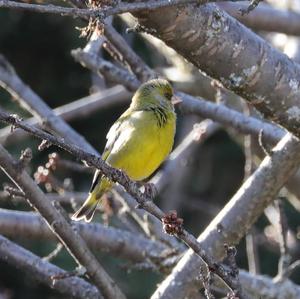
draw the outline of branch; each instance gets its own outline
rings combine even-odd
[[[141,263],[147,261],[162,261],[164,256],[168,256],[167,253],[173,251],[173,256],[177,253],[162,243],[157,241],[153,241],[139,235],[134,234],[127,231],[111,227],[108,227],[99,223],[92,223],[88,224],[75,222],[72,224],[76,230],[84,239],[92,250],[108,252],[114,255],[128,259],[135,263]],[[6,236],[14,238],[20,238],[46,240],[55,240],[57,239],[43,219],[36,213],[15,211],[0,209],[0,233]]]
[[[23,124],[15,118],[3,112],[0,112],[0,120],[4,122],[12,124],[13,126],[21,128],[35,136],[54,144],[69,152],[81,160],[85,160],[88,164],[97,168],[108,178],[113,182],[117,182],[123,186],[127,192],[135,198],[141,208],[153,215],[161,221],[167,217],[154,203],[147,198],[145,194],[140,191],[137,183],[131,180],[121,171],[111,167],[100,158],[81,150],[81,149],[74,145],[67,144],[64,139],[55,137],[36,128]],[[219,276],[232,291],[235,290],[241,299],[248,298],[243,294],[239,284],[237,284],[237,280],[233,277],[220,265],[215,263],[213,259],[205,252],[194,237],[185,230],[181,229],[175,235],[180,239],[186,243],[197,255],[203,259],[210,269],[213,269],[215,273]],[[4,149],[0,147],[0,163],[5,170],[13,177],[15,182],[25,183],[19,175],[17,171],[13,166],[15,163],[7,156],[8,154]],[[39,192],[40,197],[30,197],[38,202],[34,203],[38,205],[40,204],[39,198],[44,198],[44,194],[39,189],[35,190],[29,189],[27,193],[25,186],[21,184],[26,194],[32,194],[32,191]],[[52,217],[51,221],[46,218],[50,224],[61,216],[55,209],[56,217]],[[65,233],[62,229],[62,224],[57,227],[53,227],[60,233]],[[76,242],[74,239],[68,239],[68,235],[64,235],[64,239],[73,244],[72,242]],[[29,179],[26,173],[23,172],[23,176]],[[83,249],[77,245],[77,248],[80,248],[80,253]],[[53,208],[52,205],[46,209]],[[40,209],[44,208],[41,204]],[[77,244],[79,244],[78,239]]]
[[[292,154],[291,159],[293,159],[293,155]],[[285,171],[283,174],[284,177],[285,173]],[[257,196],[259,197],[259,193]],[[236,220],[236,216],[234,216],[235,218]],[[274,185],[273,183],[272,186]],[[299,153],[299,150],[298,151]],[[287,152],[286,153],[287,155]],[[274,153],[274,155],[275,155],[275,154]],[[283,169],[283,171],[284,171],[284,170]],[[259,179],[259,178],[258,177],[258,179]],[[276,185],[276,184],[275,183],[275,185]],[[247,207],[246,208],[247,210]],[[193,267],[192,266],[192,268],[193,268]],[[198,268],[197,267],[197,269],[198,269]],[[291,298],[292,298],[292,297],[291,296]]]
[[[89,68],[91,70],[96,73],[100,73],[104,76],[109,80],[113,82],[118,83],[125,81],[126,83],[125,87],[129,89],[130,91],[134,91],[140,86],[140,82],[134,75],[130,74],[127,70],[116,67],[113,64],[94,54],[89,53],[85,52],[80,49],[70,51],[75,60],[81,63],[85,67]]]
[[[58,116],[69,122],[80,119],[86,118],[99,110],[100,110],[120,104],[127,103],[131,97],[131,93],[130,93],[121,86],[114,86],[114,87],[95,93],[59,107],[54,109],[53,108],[53,113]],[[19,141],[27,135],[23,130],[18,129],[11,132],[11,127],[7,127],[0,130],[0,143],[3,144],[9,141],[13,142],[17,140]],[[32,125],[38,125],[39,121],[35,116],[24,121],[26,123]]]
[[[236,3],[222,2],[217,5],[223,9],[229,14],[238,20],[242,23],[254,30],[263,31],[267,31],[284,33],[289,35],[293,35],[300,36],[300,14],[292,11],[288,10],[277,9],[269,5],[261,3],[250,13],[242,16],[239,9],[246,9],[248,4],[242,3]]]
[[[83,204],[86,198],[86,192],[64,192],[63,194],[51,193],[50,193],[45,194],[47,201],[56,201],[63,205],[64,204],[70,204],[74,201],[79,204]],[[24,194],[20,195],[15,195],[10,193],[6,191],[0,191],[0,202],[1,200],[10,201],[15,201],[18,203],[24,202]]]
[[[124,191],[124,189],[117,185],[114,190],[118,191],[113,193],[117,201],[119,201],[126,210],[138,224],[149,238],[161,241],[161,242],[169,245],[170,247],[175,248],[183,252],[186,248],[182,243],[178,242],[178,240],[167,234],[162,230],[161,220],[141,209],[137,209],[136,200],[129,194]]]
[[[87,270],[87,272],[98,288],[108,298],[118,298],[123,299],[125,297],[116,284],[108,275],[92,254],[80,235],[75,232],[67,221],[54,207],[47,199],[45,195],[24,169],[20,169],[19,165],[1,145],[0,147],[0,164],[2,169],[25,194],[30,204],[35,207],[47,222],[49,226],[79,265],[83,265]]]
[[[205,120],[201,122],[196,124],[195,124],[192,130],[186,136],[182,141],[172,152],[166,161],[163,169],[157,172],[151,180],[152,183],[154,183],[159,193],[160,192],[165,189],[175,176],[178,176],[178,170],[182,171],[182,161],[186,160],[197,146],[202,143],[214,134],[221,127],[215,123],[210,120]]]
[[[120,34],[115,30],[113,26],[109,25],[105,25],[104,30],[104,34],[109,41],[120,51],[123,57],[130,67],[133,72],[141,82],[145,82],[152,78],[157,77],[157,74],[145,64],[143,60],[135,53],[133,51],[128,44]],[[171,2],[173,1],[168,1]]]
[[[178,109],[183,113],[192,113],[200,115],[200,116],[214,120],[226,126],[232,127],[239,132],[246,134],[250,134],[258,137],[261,132],[263,132],[263,137],[271,143],[275,143],[281,140],[285,136],[286,132],[285,130],[276,125],[263,120],[258,119],[254,117],[248,117],[241,113],[227,107],[223,105],[219,105],[198,97],[196,98],[184,93],[178,92],[177,95],[184,101],[178,104]]]
[[[169,6],[176,6],[178,5],[193,2],[207,3],[207,0],[176,0],[168,1],[170,0],[150,1],[145,2],[129,3],[121,2],[117,5],[113,7],[109,7],[98,9],[72,8],[64,7],[53,5],[45,5],[33,4],[21,3],[13,1],[5,0],[0,0],[0,8],[8,8],[16,10],[28,11],[40,13],[58,14],[64,16],[74,17],[87,19],[90,18],[98,18],[101,20],[103,20],[109,16],[120,14],[128,12],[137,12],[143,10],[149,11]]]
[[[280,283],[274,283],[274,281],[267,276],[259,275],[254,275],[240,269],[240,277],[241,283],[247,292],[252,298],[271,299],[296,299],[300,298],[300,286],[296,285],[289,280],[285,280]],[[257,295],[259,290],[260,296]]]
[[[94,153],[98,153],[95,149],[85,141],[85,139],[70,126],[66,123],[59,117],[57,117],[50,107],[36,94],[26,85],[22,81],[15,72],[13,68],[10,64],[4,57],[5,56],[0,55],[0,85],[5,89],[24,107],[40,121],[45,126],[52,131],[57,132],[60,136],[64,136],[67,140],[72,141],[76,140],[77,144],[88,151]]]
[[[276,122],[300,137],[299,121],[300,117],[300,91],[299,87],[300,75],[300,67],[292,61],[285,55],[274,49],[266,42],[215,5],[211,4],[200,6],[196,4],[190,4],[181,7],[180,11],[172,7],[156,10],[149,14],[140,12],[135,14],[139,19],[140,24],[175,50],[190,62],[210,76],[222,82],[225,87],[233,91],[247,100],[268,119]]]
[[[67,272],[44,260],[0,235],[0,260],[11,265],[12,266],[25,272],[29,276],[62,294],[69,297],[81,299],[103,299],[102,295],[98,291],[95,287],[91,285],[83,279],[76,277],[72,277],[55,281],[55,283],[51,277],[52,275],[63,274],[67,273]]]

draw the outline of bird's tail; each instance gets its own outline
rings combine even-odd
[[[71,218],[73,220],[78,221],[83,219],[84,220],[89,223],[92,219],[96,210],[98,204],[100,200],[100,198],[97,198],[95,192],[91,192],[86,200],[79,210],[76,212],[74,214]]]
[[[97,206],[101,199],[102,195],[106,192],[111,189],[112,185],[112,182],[105,178],[103,178],[99,181],[98,179],[95,184],[96,185],[93,185],[88,197],[81,207],[71,218],[73,220],[78,221],[82,219],[89,223],[92,219],[96,210]]]

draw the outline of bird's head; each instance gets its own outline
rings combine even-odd
[[[132,100],[132,104],[135,106],[137,105],[142,107],[155,106],[160,106],[160,107],[173,110],[173,102],[174,96],[172,87],[168,81],[164,79],[155,79],[148,81],[140,86],[136,92]]]

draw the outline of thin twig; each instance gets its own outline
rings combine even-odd
[[[54,250],[49,253],[48,255],[43,257],[43,260],[50,262],[52,260],[61,252],[64,247],[63,246],[61,243],[57,243],[57,244]]]
[[[103,20],[109,16],[120,14],[128,12],[137,12],[143,10],[153,10],[164,7],[171,6],[175,6],[195,2],[206,3],[207,0],[202,1],[198,0],[174,0],[170,1],[168,0],[152,1],[132,3],[126,3],[122,2],[117,5],[113,7],[109,7],[98,9],[94,8],[90,9],[80,8],[73,8],[63,7],[55,5],[45,5],[33,4],[21,3],[13,1],[5,0],[0,0],[0,8],[8,8],[18,10],[22,10],[40,13],[58,14],[64,16],[74,17],[87,19],[88,18],[98,18],[101,20]]]
[[[254,231],[252,228],[249,233],[246,236],[246,251],[248,263],[249,272],[252,273],[257,274],[259,270],[259,260],[258,255],[257,246],[255,243]],[[244,174],[244,181],[245,181],[250,177],[252,173],[254,168],[252,158],[253,160],[252,149],[253,146],[252,141],[252,136],[250,135],[245,135],[244,138],[244,153],[245,157]],[[246,102],[242,101],[243,111],[245,116],[249,117],[250,115],[250,108]]]
[[[258,274],[260,271],[259,259],[258,252],[258,246],[256,242],[256,238],[255,231],[254,229],[251,229],[249,233],[246,236],[246,249],[248,261],[249,272],[253,274]]]
[[[251,0],[250,4],[249,5],[246,9],[244,8],[240,8],[241,15],[244,16],[246,14],[248,14],[256,8],[262,0]]]
[[[287,219],[285,214],[282,200],[279,198],[275,203],[276,209],[278,213],[278,221],[277,225],[278,237],[280,252],[280,256],[278,266],[278,273],[276,279],[279,280],[286,278],[287,269],[289,266],[291,262],[291,257],[289,253],[287,242],[288,230],[288,226]]]

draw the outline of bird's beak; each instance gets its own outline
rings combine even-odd
[[[182,102],[182,101],[183,100],[178,97],[174,95],[173,94],[171,101],[172,104],[174,105],[178,104]]]

